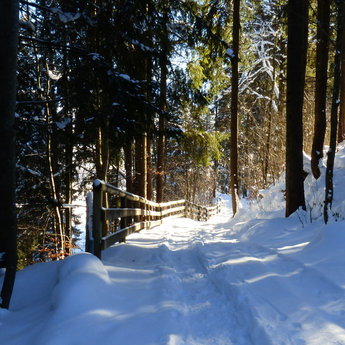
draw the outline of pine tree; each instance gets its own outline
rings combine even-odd
[[[239,80],[238,71],[239,43],[240,27],[240,0],[234,0],[233,17],[233,49],[232,70],[231,87],[232,85],[231,96],[231,113],[230,136],[230,175],[231,183],[232,205],[234,216],[237,211],[237,199],[239,196],[238,162],[238,144],[237,140],[238,136],[238,78]]]
[[[288,37],[287,60],[287,79],[286,130],[286,218],[300,207],[305,209],[304,186],[303,161],[303,129],[302,118],[306,61],[308,29],[308,0],[289,0],[288,5]]]

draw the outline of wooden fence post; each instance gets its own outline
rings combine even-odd
[[[152,207],[149,202],[148,202],[146,206],[146,214],[147,212],[146,217],[147,219],[145,220],[149,223],[148,224],[147,228],[150,229],[151,227],[151,213],[150,215]]]

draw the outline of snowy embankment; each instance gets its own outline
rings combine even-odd
[[[345,221],[332,219],[326,227],[322,220],[323,181],[315,181],[309,175],[305,183],[308,212],[299,211],[287,219],[284,216],[283,183],[262,192],[263,198],[260,202],[245,205],[237,216],[231,219],[230,202],[226,198],[222,214],[203,224],[186,219],[166,220],[162,226],[130,236],[126,244],[115,245],[103,253],[103,263],[90,254],[79,254],[60,262],[37,264],[18,273],[10,311],[0,309],[0,344],[41,345],[91,345],[206,344],[240,345],[291,344],[345,344]],[[342,147],[336,158],[335,193],[334,211],[344,218],[345,212],[345,183],[345,152]]]

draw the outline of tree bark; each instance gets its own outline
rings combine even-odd
[[[345,138],[345,25],[343,25],[343,36],[342,40],[341,61],[341,70],[340,91],[340,95],[339,97],[340,101],[339,117],[338,136],[338,143],[342,142]]]
[[[72,124],[68,124],[66,128],[68,135],[65,150],[66,167],[65,186],[65,202],[68,204],[72,204],[72,190],[73,168],[73,145],[71,141],[73,133],[72,132]],[[72,208],[68,207],[65,210],[65,228],[66,244],[68,241],[69,245],[65,249],[67,254],[70,255],[72,254],[72,212]]]
[[[233,215],[235,215],[237,211],[237,200],[239,197],[238,174],[238,71],[239,49],[240,16],[240,0],[234,0],[233,17],[233,51],[234,57],[232,61],[232,74],[231,83],[232,87],[231,96],[231,105],[230,142],[230,171],[231,187],[232,203]]]
[[[340,69],[342,44],[342,40],[344,20],[344,5],[343,0],[336,0],[337,12],[337,36],[335,53],[334,68],[334,80],[332,100],[331,119],[331,129],[330,142],[329,149],[327,155],[327,164],[325,182],[325,192],[324,215],[324,220],[326,224],[328,221],[328,208],[332,208],[333,194],[333,172],[335,155],[337,138],[337,131],[338,111],[339,99],[338,101],[340,82]]]
[[[147,199],[149,200],[153,200],[153,192],[152,173],[152,144],[151,139],[147,138]]]
[[[164,159],[165,137],[165,114],[167,110],[167,65],[168,61],[167,57],[168,51],[167,45],[168,39],[167,25],[168,21],[167,4],[165,0],[164,4],[163,23],[163,27],[161,41],[161,53],[159,61],[160,65],[160,107],[162,112],[159,116],[159,129],[158,133],[157,156],[157,162],[156,185],[156,202],[161,203],[163,200],[163,191]]]
[[[65,108],[65,112],[70,118],[71,122],[67,124],[66,129],[65,157],[66,170],[65,179],[65,204],[72,204],[72,193],[73,171],[73,134],[72,117],[70,111],[70,101],[69,103],[70,91],[69,84],[66,77],[64,83],[64,87],[66,94]],[[70,255],[72,254],[72,247],[73,243],[72,236],[72,208],[68,207],[65,210],[65,231],[66,243],[70,243],[65,248],[67,254]],[[63,54],[64,54],[63,63],[64,72],[67,73],[68,71],[68,64],[67,51],[68,50],[64,49]],[[67,41],[67,38],[64,39]]]
[[[267,108],[268,115],[267,128],[267,133],[265,149],[264,163],[263,176],[264,188],[266,188],[268,183],[267,179],[268,175],[269,165],[270,161],[271,147],[272,124],[272,115],[275,110],[273,105],[275,92],[276,82],[276,56],[278,40],[276,35],[274,42],[273,54],[272,65],[273,69],[272,73],[272,77],[271,96],[270,94],[271,100]]]
[[[132,172],[133,168],[132,159],[132,144],[131,142],[124,144],[124,155],[125,161],[126,181],[126,190],[131,193],[133,192],[133,177]]]
[[[330,11],[330,0],[318,0],[317,27],[317,40],[316,63],[316,73],[315,96],[315,110],[314,133],[311,156],[311,168],[313,175],[317,180],[320,176],[319,161],[323,156],[323,148],[326,129],[326,106],[327,84],[328,55],[329,45],[329,33]]]
[[[54,233],[60,235],[60,249],[56,241],[56,259],[58,259],[60,255],[64,258],[65,250],[65,236],[61,213],[59,196],[57,188],[55,176],[54,172],[53,155],[53,129],[52,124],[53,124],[51,111],[49,103],[46,103],[45,108],[47,130],[46,153],[47,163],[49,175],[49,182],[52,202],[51,200],[52,209],[54,213],[54,217],[53,222]],[[46,93],[45,98],[50,100],[50,83],[48,77],[47,82]]]
[[[0,170],[0,217],[1,221],[0,232],[0,252],[5,252],[4,264],[6,271],[1,293],[1,307],[8,309],[12,294],[15,279],[17,260],[17,229],[15,199],[15,190],[16,186],[15,173],[16,165],[14,120],[16,97],[16,74],[18,27],[18,0],[4,0],[0,2],[0,45],[2,53],[0,55],[0,114],[1,118],[0,135],[0,161],[2,162]]]
[[[147,197],[147,164],[146,155],[147,149],[146,147],[147,143],[147,139],[145,134],[141,136],[136,138],[135,145],[135,193],[145,198]]]
[[[286,218],[300,207],[305,208],[304,185],[303,160],[303,125],[302,121],[303,115],[303,104],[305,77],[306,63],[308,28],[308,0],[288,0],[288,37],[287,70],[287,90],[286,119]]]

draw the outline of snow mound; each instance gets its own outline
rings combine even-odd
[[[323,218],[323,211],[325,196],[325,176],[327,161],[327,155],[324,151],[324,156],[319,165],[321,173],[320,178],[316,180],[312,175],[311,170],[310,156],[305,153],[303,155],[303,161],[304,171],[308,174],[304,182],[306,209],[306,213],[299,209],[298,214],[302,223],[309,223]],[[258,200],[251,202],[250,207],[253,212],[257,212],[257,217],[261,217],[265,215],[270,218],[278,215],[285,216],[285,172],[279,179],[276,184],[272,185],[268,189],[260,191],[260,196]],[[345,220],[345,198],[344,200],[345,190],[344,175],[342,171],[345,167],[345,142],[338,145],[335,159],[333,183],[334,189],[334,198],[330,216],[337,220]]]
[[[110,283],[108,273],[99,259],[92,255],[87,253],[82,253],[67,258],[61,262],[58,272],[58,281],[52,293],[51,306],[56,313],[60,310],[65,313],[70,317],[98,307],[103,299],[102,294]]]

